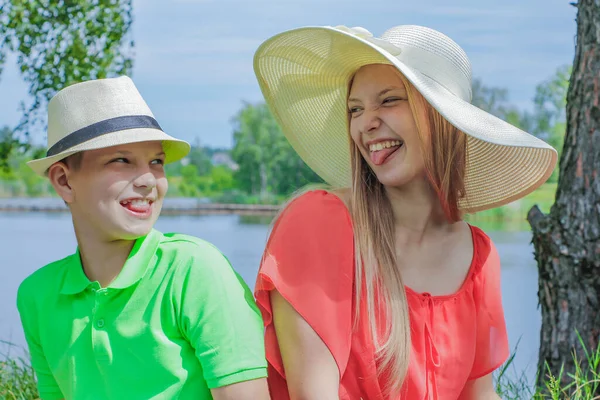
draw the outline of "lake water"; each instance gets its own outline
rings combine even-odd
[[[23,279],[41,266],[70,254],[75,250],[76,243],[69,214],[14,213],[0,213],[0,253],[3,257],[0,267],[0,340],[8,341],[21,346],[25,344],[15,303],[17,287]],[[511,350],[519,343],[512,373],[525,373],[531,380],[534,376],[539,344],[539,332],[541,325],[541,316],[537,304],[537,269],[533,254],[530,232],[507,232],[486,230],[497,246],[502,263],[502,279],[503,301]],[[226,255],[249,286],[253,288],[260,258],[265,245],[268,225],[255,219],[231,215],[185,217],[162,216],[155,227],[162,232],[178,232],[197,236],[214,244]],[[0,354],[5,354],[9,346],[0,345]]]

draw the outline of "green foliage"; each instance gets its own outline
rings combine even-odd
[[[526,219],[527,212],[536,204],[545,213],[549,212],[554,201],[557,185],[556,183],[547,183],[540,186],[537,190],[522,198],[506,205],[472,214],[466,216],[465,220],[488,231],[525,231],[530,230],[530,226]]]
[[[273,205],[279,205],[287,200],[287,196],[282,195],[278,195],[271,193],[267,193],[263,195],[258,194],[256,195],[249,194],[238,189],[233,189],[216,195],[211,198],[215,203],[230,204],[242,204]]]
[[[564,138],[566,131],[566,99],[572,67],[570,66],[564,66],[557,69],[554,75],[545,81],[536,86],[536,93],[534,99],[534,115],[535,125],[532,133],[546,141],[559,151],[559,158],[563,148]],[[559,170],[558,167],[548,181],[557,183]]]
[[[572,70],[572,66],[563,66],[558,68],[553,76],[536,86],[536,91],[534,99],[536,122],[535,133],[539,135],[544,135],[546,139],[556,146],[562,145],[562,141],[552,135],[557,128],[557,126],[563,130],[559,136],[564,136],[566,113],[566,97],[568,89],[569,81]]]
[[[45,112],[47,101],[59,90],[71,84],[86,80],[128,74],[132,68],[132,60],[130,52],[134,42],[126,40],[132,21],[132,0],[69,0],[53,1],[31,0],[0,0],[0,73],[8,51],[16,54],[18,66],[25,81],[29,86],[29,93],[33,102],[28,106],[22,105],[23,116],[16,130],[27,135],[36,124],[45,125]],[[0,160],[6,155],[4,143],[0,152]]]
[[[30,168],[24,163],[21,163],[18,170],[19,176],[25,187],[25,194],[29,197],[39,197],[43,195],[48,192],[48,180],[43,178],[38,175]]]
[[[4,167],[0,167],[0,196],[8,196],[12,197],[23,196],[34,197],[47,196],[53,192],[49,183],[47,180],[35,174],[26,164],[28,160],[39,156],[40,149],[35,147],[26,146],[16,143],[10,149],[6,149],[7,153],[4,163]],[[0,133],[5,135],[9,139],[0,142],[0,147],[16,139],[11,137],[12,131],[5,127]]]
[[[239,168],[235,175],[238,188],[249,194],[263,196],[268,192],[286,195],[311,182],[323,182],[320,178],[300,159],[284,136],[265,103],[258,104],[246,104],[234,119],[234,147],[232,151],[232,158],[238,164]]]
[[[235,184],[235,183],[232,171],[228,168],[224,166],[217,166],[212,169],[211,174],[211,188],[213,192],[221,192],[233,189]]]
[[[201,182],[197,167],[193,164],[189,164],[181,167],[181,181],[179,185],[179,192],[185,197],[199,197],[200,193],[200,188]]]
[[[202,147],[198,144],[197,144],[191,148],[190,152],[187,157],[190,164],[194,165],[197,169],[199,174],[203,176],[211,173],[212,167],[211,159],[206,149]]]
[[[269,114],[268,108],[263,104],[256,105],[246,104],[239,112],[234,119],[234,147],[232,151],[232,158],[240,166],[235,176],[239,188],[250,194],[266,193],[267,189],[267,168],[271,160],[270,156],[269,147],[276,147],[276,139],[279,135],[279,128]]]
[[[191,163],[184,166],[178,167],[181,179],[178,180],[177,189],[180,194],[185,197],[208,197],[218,195],[232,190],[235,186],[235,182],[233,176],[233,172],[226,166],[211,166],[209,175],[201,175],[196,165]]]
[[[9,174],[9,159],[11,156],[22,148],[20,141],[16,138],[13,131],[9,127],[5,126],[0,131],[0,178],[2,173]]]

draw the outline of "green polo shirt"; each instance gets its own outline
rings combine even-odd
[[[122,271],[107,288],[101,288],[98,282],[90,282],[84,273],[78,252],[62,260],[50,264],[33,273],[19,286],[17,303],[42,399],[212,399],[210,389],[267,376],[262,320],[249,289],[224,256],[212,245],[199,239],[179,234],[164,235],[154,229],[150,234],[137,240]]]

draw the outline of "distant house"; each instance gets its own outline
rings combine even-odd
[[[216,166],[218,165],[222,165],[226,166],[232,170],[232,171],[236,171],[240,168],[239,167],[231,158],[229,154],[225,152],[217,152],[212,155],[211,160],[212,165]]]

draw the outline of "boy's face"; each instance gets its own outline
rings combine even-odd
[[[71,193],[62,197],[69,204],[76,226],[81,234],[89,234],[104,240],[132,240],[145,235],[150,232],[160,213],[168,185],[163,166],[165,157],[160,141],[153,141],[121,145],[108,148],[84,152],[79,168],[66,168],[64,175]]]

